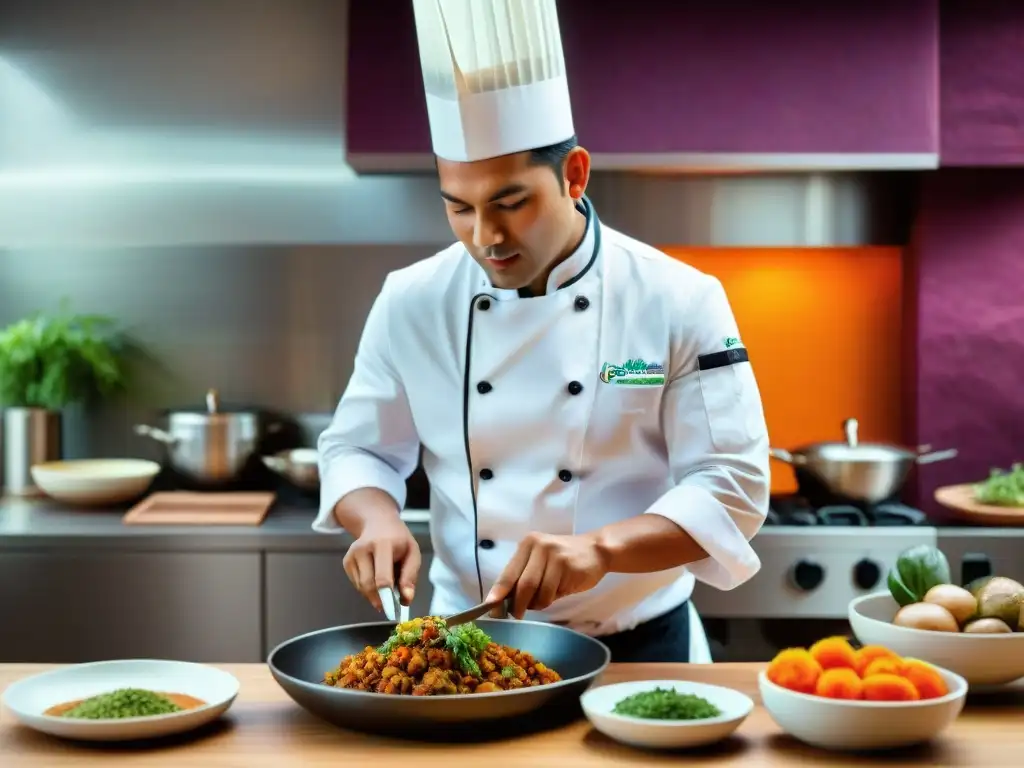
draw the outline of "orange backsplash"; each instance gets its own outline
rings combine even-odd
[[[897,248],[690,248],[662,246],[664,252],[720,279],[728,295],[760,385],[772,446],[790,448],[820,440],[842,439],[841,422],[850,415],[860,420],[860,439],[901,443],[901,339],[902,251]],[[772,488],[775,493],[789,493],[797,487],[788,466],[772,461]]]

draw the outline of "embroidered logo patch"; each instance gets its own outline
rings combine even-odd
[[[604,383],[622,386],[663,386],[665,382],[665,370],[663,365],[659,363],[650,363],[641,359],[631,359],[622,364],[604,363],[600,373],[600,378]]]
[[[731,349],[735,347],[740,346],[742,342],[739,337],[725,337],[723,340],[723,344],[726,349]]]

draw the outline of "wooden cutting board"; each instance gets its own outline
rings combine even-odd
[[[981,525],[1024,526],[1024,507],[1007,507],[981,504],[974,499],[973,483],[941,487],[936,490],[934,496],[936,502],[949,509],[958,517],[968,522]]]
[[[275,498],[275,494],[270,492],[197,492],[174,491],[154,493],[130,509],[121,520],[126,525],[177,525],[260,526]]]

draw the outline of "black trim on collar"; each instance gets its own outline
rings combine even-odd
[[[558,291],[568,287],[576,283],[584,277],[594,265],[600,252],[602,243],[602,230],[601,225],[592,204],[586,196],[582,196],[581,202],[588,220],[588,228],[592,223],[594,230],[594,242],[591,256],[588,262],[581,271],[567,281],[558,286]]]
[[[573,277],[558,286],[556,290],[560,290],[570,286],[582,279],[595,263],[601,247],[601,227],[592,204],[584,195],[575,205],[576,209],[586,217],[586,226],[583,240],[585,240],[590,227],[594,227],[594,247],[590,259],[580,272]],[[523,298],[532,298],[536,295],[528,285],[517,289],[518,297]]]

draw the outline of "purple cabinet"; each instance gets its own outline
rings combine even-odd
[[[950,166],[1024,166],[1024,4],[1017,0],[943,0],[941,24],[940,93],[941,163]]]
[[[938,150],[938,0],[835,0],[790,0],[786,2],[694,0],[674,3],[638,0],[626,5],[606,0],[562,0],[559,9],[577,131],[582,144],[595,154],[595,167],[665,167],[735,162],[800,167],[935,167]],[[347,148],[355,168],[404,170],[431,166],[430,144],[410,0],[376,0],[351,4],[347,112]]]

